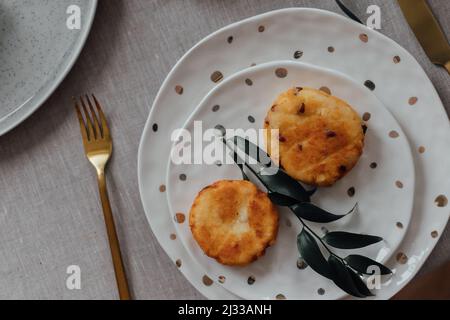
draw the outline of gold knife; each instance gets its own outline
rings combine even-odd
[[[450,74],[450,46],[443,32],[425,0],[397,0],[406,19],[418,40],[432,63],[443,66],[444,66]]]

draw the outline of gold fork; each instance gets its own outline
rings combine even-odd
[[[97,173],[99,191],[102,204],[104,217],[107,231],[119,294],[121,300],[130,300],[130,295],[128,285],[124,269],[119,243],[117,236],[112,213],[107,192],[105,177],[105,167],[112,153],[112,140],[110,132],[105,116],[99,103],[93,94],[92,97],[97,110],[96,112],[88,95],[86,95],[87,105],[82,96],[80,99],[81,109],[77,99],[73,98],[80,125],[81,132],[85,153],[88,159],[96,169]],[[82,113],[84,110],[84,120]]]

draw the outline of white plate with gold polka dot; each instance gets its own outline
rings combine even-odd
[[[330,188],[319,188],[312,198],[312,202],[329,211],[340,214],[347,212],[358,202],[358,208],[355,213],[335,222],[327,224],[308,223],[317,234],[323,236],[323,228],[333,231],[343,231],[381,236],[384,242],[356,250],[335,250],[342,258],[351,253],[361,254],[384,263],[390,258],[404,237],[411,215],[414,193],[414,166],[408,141],[398,123],[368,88],[335,71],[297,62],[277,61],[262,64],[239,72],[223,81],[204,98],[183,127],[184,131],[180,137],[193,138],[188,141],[177,139],[168,162],[166,186],[170,218],[181,212],[188,213],[195,197],[199,191],[219,180],[230,180],[243,179],[240,171],[229,156],[227,164],[217,166],[216,161],[224,162],[219,152],[211,152],[215,142],[192,139],[197,135],[216,128],[239,129],[251,135],[249,129],[256,133],[263,128],[266,115],[277,96],[289,88],[296,87],[320,88],[346,101],[366,120],[367,129],[363,155],[354,168],[344,177]],[[317,274],[310,267],[300,270],[297,266],[299,255],[297,247],[297,235],[301,232],[302,226],[289,209],[279,207],[280,224],[276,243],[268,249],[263,257],[245,267],[233,267],[225,266],[206,256],[194,239],[188,223],[176,223],[176,231],[185,247],[210,278],[219,280],[225,288],[245,299],[268,299],[283,296],[289,299],[307,299],[319,293],[329,299],[339,299],[346,295],[333,282]],[[210,153],[217,157],[204,158],[195,165],[189,156],[196,151],[205,157]],[[184,163],[179,163],[178,155],[187,156]],[[405,228],[401,229],[396,226],[400,221]],[[263,148],[264,142],[258,141]]]
[[[388,283],[382,286],[373,299],[389,299],[413,278],[433,249],[448,221],[449,214],[447,197],[450,193],[450,166],[442,165],[450,162],[450,128],[447,116],[437,93],[424,71],[413,57],[395,42],[381,34],[334,13],[321,10],[305,8],[290,8],[259,15],[230,25],[206,37],[183,56],[170,73],[161,88],[154,102],[141,139],[138,157],[138,175],[141,198],[147,218],[153,232],[164,249],[188,280],[205,296],[212,299],[239,299],[214,279],[210,279],[177,238],[174,220],[169,218],[165,191],[166,165],[172,143],[170,138],[173,130],[181,127],[207,93],[221,81],[253,64],[289,59],[308,63],[342,72],[358,82],[366,84],[396,119],[408,139],[412,150],[416,175],[415,194],[412,217],[404,239],[387,265],[395,266],[396,272]],[[313,295],[309,298],[323,298],[327,296]]]

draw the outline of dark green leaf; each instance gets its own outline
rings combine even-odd
[[[244,171],[244,169],[243,164],[238,164],[237,162],[238,167],[240,168],[243,179],[243,180],[250,181],[248,177]]]
[[[250,181],[249,177],[247,175],[244,170],[244,165],[245,163],[239,156],[236,152],[233,152],[233,159],[236,164],[239,168],[241,172],[243,179],[243,180]],[[225,145],[225,146],[229,147],[224,139],[222,139],[222,141]]]
[[[268,195],[268,196],[272,203],[273,203],[279,206],[286,206],[288,207],[293,205],[298,202],[298,201],[290,197],[274,192],[270,192],[269,190]]]
[[[313,188],[313,189],[307,191],[307,193],[309,196],[313,196],[317,190],[317,188]]]
[[[312,235],[304,228],[303,228],[302,232],[298,235],[297,240],[298,249],[301,256],[312,269],[323,276],[332,279],[332,272],[329,265],[327,261],[324,257],[317,243]]]
[[[243,138],[239,136],[234,136],[232,139],[234,144],[240,149],[248,156],[254,159],[259,163],[264,166],[268,167],[272,165],[273,165],[272,161],[269,155],[263,150],[256,145],[251,142],[247,139]]]
[[[361,277],[352,270],[351,269],[347,267],[347,269],[353,281],[355,286],[360,293],[366,296],[374,296],[374,295],[368,288],[366,284]]]
[[[336,215],[328,212],[310,203],[297,203],[289,207],[294,212],[297,217],[305,219],[311,221],[321,223],[326,223],[338,220],[344,217],[348,214],[353,212],[356,206],[350,211],[344,215]]]
[[[369,275],[372,273],[368,273],[368,268],[371,266],[377,266],[380,270],[380,274],[383,275],[391,274],[392,272],[391,270],[382,264],[375,261],[367,257],[360,255],[350,255],[345,258],[345,260],[348,264],[348,265],[358,272],[363,274],[367,274]]]
[[[330,232],[325,235],[323,239],[326,243],[336,248],[345,249],[352,249],[361,248],[384,240],[380,237],[346,232],[337,231],[339,232]]]
[[[349,294],[353,296],[363,298],[367,296],[360,292],[355,284],[352,276],[349,270],[339,259],[332,255],[329,256],[328,262],[331,269],[333,270],[334,274],[333,280],[336,285],[344,291]]]
[[[265,175],[261,174],[257,174],[258,179],[271,191],[291,198],[296,200],[296,202],[310,202],[310,197],[308,193],[304,188],[299,182],[292,178],[286,173],[280,169],[278,169],[277,173],[273,174]]]
[[[269,191],[283,195],[294,199],[298,202],[310,202],[310,197],[309,193],[301,184],[279,168],[273,166],[267,153],[254,144],[243,138],[236,135],[232,140],[235,145],[248,156],[255,160],[263,160],[256,164],[244,161],[240,159],[265,186]],[[275,172],[268,172],[268,168],[270,165]],[[234,149],[233,152],[236,156],[236,152]]]

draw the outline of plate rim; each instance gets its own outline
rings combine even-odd
[[[12,130],[28,118],[40,107],[41,107],[60,85],[71,70],[78,58],[85,44],[95,19],[95,14],[97,10],[98,0],[88,0],[90,4],[89,9],[82,32],[72,44],[75,44],[74,48],[69,56],[65,58],[63,63],[57,70],[55,78],[38,89],[41,90],[44,88],[44,90],[34,95],[31,99],[2,118],[0,120],[0,137]],[[27,110],[20,113],[18,111],[26,109]]]
[[[156,112],[155,106],[159,103],[168,84],[172,79],[178,67],[188,58],[201,46],[214,37],[221,33],[249,22],[277,14],[281,14],[285,12],[310,12],[317,13],[340,20],[343,23],[352,24],[356,27],[361,28],[365,28],[369,32],[374,32],[397,49],[402,55],[406,56],[415,62],[416,66],[420,72],[428,81],[431,85],[432,94],[440,101],[440,106],[433,106],[439,108],[440,112],[446,114],[442,101],[434,85],[421,65],[413,55],[402,46],[392,39],[382,33],[375,31],[333,11],[307,7],[288,7],[274,10],[251,16],[238,21],[233,22],[211,33],[194,44],[174,65],[162,83],[151,105],[147,119],[139,143],[137,161],[137,170],[139,190],[141,201],[150,229],[168,256],[167,241],[157,232],[153,229],[151,221],[151,211],[144,200],[145,192],[141,175],[143,171],[143,151],[152,126],[152,120]],[[430,243],[430,250],[424,254],[424,259],[419,268],[415,268],[411,274],[409,280],[398,284],[399,292],[416,275],[426,261],[438,242]],[[189,278],[185,277],[191,284],[197,290],[206,297],[209,297],[208,293],[211,293],[205,287],[199,286]],[[444,229],[448,222],[450,215],[450,211],[447,214],[447,222],[443,224],[440,230]],[[387,299],[391,298],[395,293],[388,292],[386,296]],[[440,231],[437,239],[438,241],[443,233]],[[184,271],[180,270],[183,275],[184,277]]]

